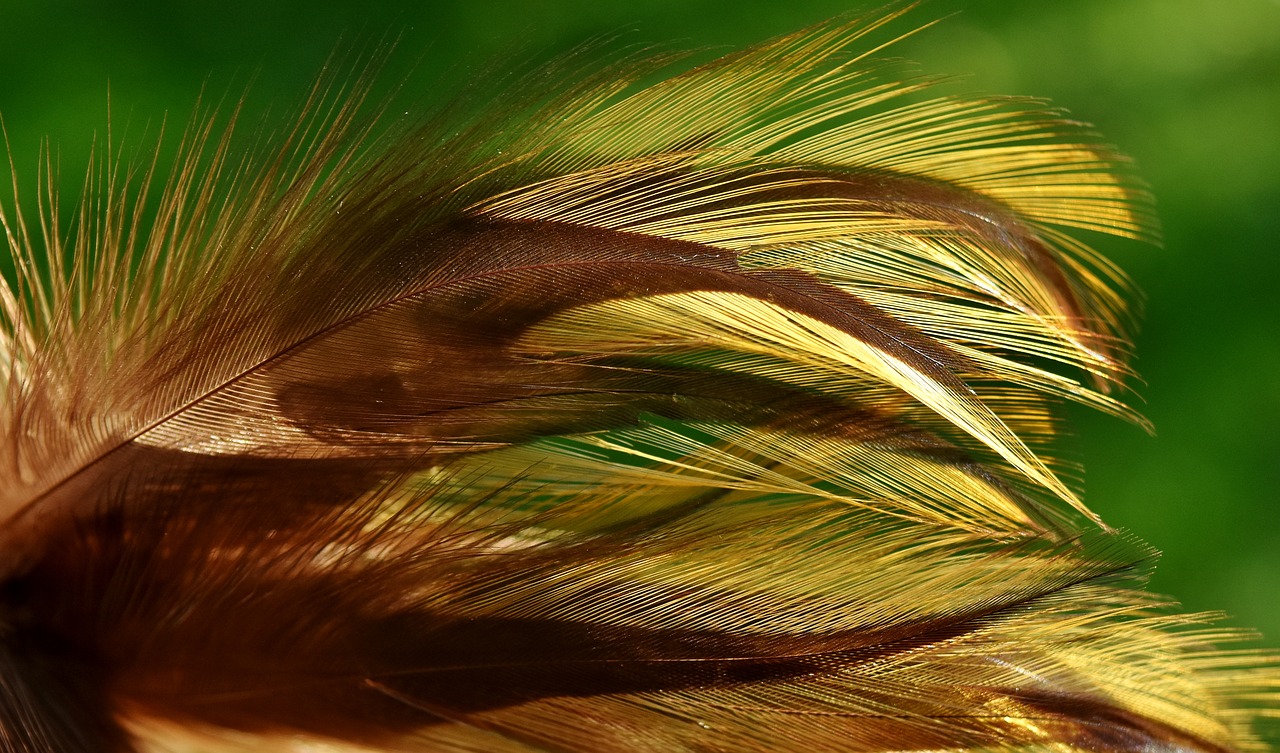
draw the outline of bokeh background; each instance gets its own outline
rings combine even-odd
[[[1158,198],[1166,239],[1162,249],[1121,242],[1103,244],[1149,295],[1138,348],[1145,412],[1158,429],[1155,438],[1110,418],[1079,414],[1072,450],[1087,467],[1086,501],[1114,525],[1129,528],[1165,552],[1154,585],[1194,609],[1224,609],[1236,625],[1258,627],[1280,646],[1280,273],[1280,0],[933,0],[913,14],[919,22],[950,15],[944,23],[899,45],[895,53],[921,61],[929,72],[968,73],[964,86],[975,91],[1044,96],[1099,127],[1108,139],[1135,157]],[[412,67],[409,89],[426,98],[456,89],[482,66],[509,55],[551,54],[600,35],[620,35],[623,41],[723,52],[858,8],[854,0],[465,0],[454,2],[267,0],[84,2],[66,0],[0,0],[0,107],[14,160],[28,194],[33,190],[40,139],[47,136],[59,155],[63,184],[75,195],[94,134],[104,134],[109,90],[115,132],[154,132],[164,116],[183,124],[202,85],[216,97],[252,84],[251,113],[274,101],[295,102],[342,39],[401,38],[386,78],[396,80]]]

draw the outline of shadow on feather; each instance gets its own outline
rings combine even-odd
[[[152,175],[108,162],[66,241],[49,198],[34,233],[15,209],[2,217],[17,272],[0,290],[0,354],[4,355],[0,501],[0,751],[349,749],[455,751],[1255,750],[1255,719],[1275,711],[1280,680],[1270,654],[1216,647],[1243,638],[1141,592],[1151,550],[1106,527],[1080,502],[1052,453],[1055,402],[1067,398],[1140,422],[1115,396],[1127,377],[1127,281],[1071,232],[1154,237],[1149,200],[1123,159],[1082,128],[1027,101],[938,97],[874,56],[896,9],[808,29],[643,87],[662,61],[629,59],[552,84],[541,70],[480,116],[385,126],[363,113],[364,86],[318,88],[295,130],[241,159],[206,120],[190,128],[152,219],[142,209]]]

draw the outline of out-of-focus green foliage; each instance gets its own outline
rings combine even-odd
[[[1127,527],[1166,552],[1153,585],[1195,609],[1225,609],[1235,624],[1258,627],[1280,646],[1280,303],[1280,3],[1275,0],[935,0],[913,14],[918,21],[957,14],[895,49],[933,72],[970,74],[963,85],[973,90],[1047,97],[1098,128],[1138,161],[1158,198],[1167,238],[1163,250],[1112,242],[1104,246],[1135,278],[1150,298],[1137,363],[1149,386],[1139,387],[1158,437],[1100,416],[1076,415],[1078,456],[1088,470],[1086,501],[1113,525]],[[288,112],[334,50],[399,37],[399,48],[383,75],[392,84],[412,70],[407,100],[424,100],[455,89],[486,64],[566,50],[587,38],[619,37],[620,43],[725,51],[859,7],[836,0],[460,0],[456,2],[265,0],[91,2],[68,0],[0,0],[0,108],[25,194],[33,195],[40,138],[48,135],[60,159],[63,187],[76,194],[95,133],[105,136],[109,87],[113,139],[142,144],[168,114],[171,132],[186,121],[202,85],[214,102],[251,84],[250,123],[268,106]]]

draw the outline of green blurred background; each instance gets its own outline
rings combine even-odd
[[[1154,583],[1193,609],[1226,609],[1235,625],[1260,627],[1280,647],[1280,344],[1280,140],[1280,3],[1275,0],[1064,0],[1060,2],[934,0],[913,14],[919,22],[951,15],[943,24],[900,45],[896,53],[923,62],[927,71],[969,74],[966,87],[981,92],[1045,96],[1100,128],[1108,139],[1136,158],[1158,197],[1166,238],[1162,250],[1123,242],[1105,245],[1149,295],[1147,314],[1137,348],[1147,414],[1158,428],[1156,438],[1108,418],[1080,414],[1074,451],[1087,466],[1087,502],[1114,525],[1129,528],[1165,552]],[[94,133],[104,132],[109,85],[114,129],[153,130],[163,115],[184,123],[203,84],[216,95],[239,91],[253,78],[252,103],[295,102],[341,40],[402,36],[387,78],[394,81],[412,66],[414,94],[451,91],[479,66],[515,53],[563,51],[590,37],[620,34],[623,41],[726,51],[860,7],[844,0],[479,0],[451,2],[223,0],[219,2],[0,0],[0,107],[16,165],[30,192],[41,138],[48,135],[60,154],[65,183],[75,192]]]

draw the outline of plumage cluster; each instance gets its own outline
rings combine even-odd
[[[565,61],[518,81],[502,104],[413,123],[364,115],[363,87],[321,86],[294,130],[247,148],[203,119],[190,129],[170,179],[104,159],[70,233],[61,231],[50,196],[36,231],[13,209],[2,217],[16,271],[0,291],[0,752],[42,753],[245,750],[642,752],[996,750],[1258,750],[1253,723],[1280,704],[1275,658],[1228,646],[1239,638],[1140,590],[1151,550],[1102,524],[1078,499],[1051,453],[1054,404],[1066,398],[1139,421],[1113,394],[1128,376],[1125,279],[1071,233],[1082,230],[1146,239],[1154,233],[1149,202],[1123,160],[1080,126],[1027,101],[940,96],[876,57],[899,10],[815,27],[644,87],[663,61],[633,59],[584,73]]]

